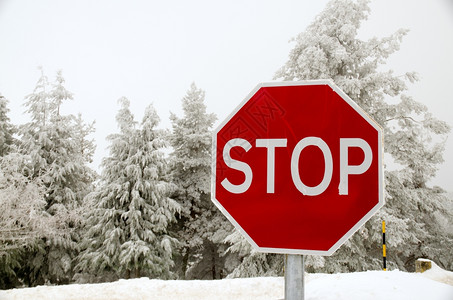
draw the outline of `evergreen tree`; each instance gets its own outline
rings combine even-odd
[[[331,79],[384,128],[385,148],[386,154],[403,167],[400,171],[385,171],[386,194],[386,205],[331,257],[308,257],[307,262],[308,270],[341,271],[355,271],[373,269],[379,269],[381,264],[380,231],[382,218],[386,220],[389,233],[388,248],[390,264],[401,269],[413,269],[414,259],[421,256],[437,260],[443,267],[452,267],[452,255],[439,241],[453,243],[453,233],[439,232],[439,222],[449,214],[443,204],[446,198],[426,186],[427,181],[433,177],[442,158],[443,144],[449,129],[447,124],[434,118],[424,106],[405,94],[407,84],[417,81],[417,74],[412,71],[398,76],[390,70],[385,71],[386,58],[398,50],[403,37],[407,34],[408,30],[399,30],[389,37],[372,39],[364,41],[357,37],[358,29],[369,13],[368,1],[333,0],[306,30],[295,38],[295,44],[286,63],[276,74],[276,79],[291,80]],[[232,236],[233,243],[240,247],[240,240]]]
[[[225,238],[225,242],[231,245],[227,250],[228,253],[233,253],[237,255],[240,262],[228,276],[229,278],[246,277],[269,276],[284,276],[283,272],[284,264],[283,255],[257,252],[253,249],[249,242],[243,237],[239,231],[235,230]]]
[[[59,233],[55,231],[56,227],[57,219],[45,212],[45,190],[39,179],[24,175],[28,173],[29,163],[29,156],[20,154],[16,152],[0,157],[0,206],[2,213],[0,216],[0,288],[12,288],[21,285],[21,279],[20,272],[21,267],[26,261],[27,250],[34,246],[40,239],[53,235],[58,235]]]
[[[109,136],[110,143],[110,156],[104,159],[102,165],[103,170],[98,188],[88,196],[94,209],[89,215],[87,235],[84,242],[85,250],[81,253],[77,267],[81,274],[80,279],[88,276],[88,280],[102,281],[123,278],[146,276],[164,278],[172,277],[170,269],[173,265],[172,257],[177,241],[167,233],[167,229],[180,207],[175,201],[169,198],[170,184],[164,180],[167,170],[163,149],[166,145],[162,131],[155,128],[159,122],[159,117],[151,105],[147,109],[139,127],[129,109],[129,102],[125,97],[119,100],[121,107],[116,118],[121,132]]]
[[[93,162],[93,158],[96,148],[94,143],[94,139],[86,139],[89,135],[95,132],[94,126],[95,122],[88,124],[82,119],[82,115],[79,113],[74,119],[74,139],[76,144],[78,148],[77,152],[86,162],[91,163]]]
[[[211,150],[212,138],[211,129],[216,118],[214,114],[208,114],[204,103],[205,93],[193,84],[182,100],[182,106],[184,115],[181,119],[172,113],[171,118],[173,130],[169,138],[173,151],[170,156],[171,160],[171,172],[172,182],[177,186],[173,197],[182,205],[182,210],[175,228],[178,238],[183,243],[180,253],[179,275],[185,278],[212,279],[222,278],[229,272],[226,268],[224,259],[221,255],[224,251],[223,239],[231,229],[231,225],[221,213],[213,204],[210,199],[211,165]]]
[[[6,155],[10,150],[14,140],[13,138],[14,128],[9,119],[8,114],[9,110],[7,107],[8,101],[0,93],[0,157]]]
[[[87,156],[81,155],[76,123],[74,115],[62,115],[60,109],[64,101],[72,99],[72,94],[66,90],[61,72],[57,73],[56,81],[51,84],[41,69],[42,74],[33,93],[26,97],[26,112],[31,116],[31,121],[22,126],[19,131],[21,138],[21,152],[30,156],[30,167],[27,175],[40,180],[46,189],[45,204],[45,211],[51,215],[61,220],[59,231],[67,233],[63,235],[56,235],[47,237],[37,244],[33,253],[29,255],[30,259],[24,267],[25,281],[29,284],[41,284],[47,281],[55,283],[67,283],[72,279],[73,260],[78,251],[79,231],[82,220],[80,216],[84,197],[91,189],[95,174],[88,166]]]

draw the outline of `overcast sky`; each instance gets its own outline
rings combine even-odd
[[[208,111],[216,114],[219,120],[223,120],[259,82],[272,80],[275,71],[284,64],[293,45],[289,40],[305,29],[323,9],[327,1],[300,0],[258,1],[239,0],[225,1],[201,0],[146,1],[84,0],[73,1],[41,0],[0,0],[0,93],[9,100],[10,116],[14,125],[28,121],[23,112],[24,97],[32,92],[40,75],[37,67],[42,66],[47,76],[53,81],[57,70],[62,69],[67,89],[74,93],[74,100],[64,105],[64,111],[75,114],[80,112],[87,121],[96,121],[96,167],[107,153],[105,136],[117,131],[115,117],[118,107],[117,100],[124,95],[131,101],[131,108],[137,120],[141,119],[144,108],[152,102],[161,117],[161,127],[170,128],[169,111],[181,115],[181,100],[193,81],[205,91]],[[453,0],[381,0],[370,3],[372,11],[368,21],[363,24],[360,35],[365,39],[375,36],[384,37],[402,27],[412,30],[404,40],[400,51],[389,59],[388,67],[399,73],[416,70],[421,76],[421,81],[410,87],[409,93],[417,100],[425,104],[435,116],[453,125],[453,98],[450,92],[453,78]],[[453,192],[453,137],[449,137],[445,154],[445,161],[432,183]]]

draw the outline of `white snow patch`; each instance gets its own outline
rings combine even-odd
[[[275,300],[284,298],[284,278],[265,277],[261,278],[228,279],[212,281],[179,281],[151,280],[147,278],[117,281],[112,283],[57,286],[48,286],[0,291],[0,299],[11,300],[20,299],[55,300],[59,299],[68,300],[91,299],[102,300],[151,299],[155,300],[190,299],[270,299]],[[444,283],[446,278],[450,278],[452,272],[447,272],[437,267],[424,273],[409,273],[398,271],[374,271],[354,273],[330,274],[306,274],[305,300],[327,300],[331,299],[340,300],[345,299],[352,300],[375,299],[398,300],[453,300],[453,286]]]
[[[417,259],[420,260],[430,261],[431,263],[432,268],[422,273],[424,277],[453,286],[453,272],[448,271],[444,270],[441,268],[434,262],[430,260],[423,259]]]
[[[433,262],[431,260],[423,258],[419,258],[416,260],[420,261],[427,262]]]
[[[158,300],[163,299],[169,300],[174,299],[276,299],[283,298],[283,278],[269,278],[228,279],[213,281],[203,281],[195,280],[191,281],[175,280],[151,280],[147,278],[134,279],[130,280],[121,280],[111,283],[57,286],[42,286],[34,288],[17,289],[0,292],[0,299],[10,300],[17,299],[55,300],[59,299],[74,300],[78,299],[115,300],[129,299],[133,300],[148,299]]]

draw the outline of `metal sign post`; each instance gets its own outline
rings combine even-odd
[[[289,254],[286,255],[285,270],[285,300],[304,300],[305,289],[304,280],[304,256],[300,255]]]

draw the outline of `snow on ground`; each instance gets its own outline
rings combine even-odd
[[[267,277],[262,278],[227,279],[214,281],[176,281],[152,280],[145,278],[129,280],[122,280],[112,283],[57,286],[48,286],[0,291],[0,299],[11,300],[33,299],[40,300],[92,300],[130,300],[151,299],[155,300],[190,299],[245,299],[270,299],[275,300],[284,298],[284,278]],[[422,274],[397,271],[374,271],[355,273],[329,274],[306,274],[305,300],[340,300],[344,299],[353,300],[374,299],[397,300],[453,300],[453,272],[448,272],[436,267]]]
[[[448,284],[452,286],[453,286],[453,272],[448,271],[444,270],[437,265],[437,264],[432,261],[431,262],[431,269],[428,270],[423,273],[423,276],[433,280]],[[452,299],[453,300],[453,296]]]

